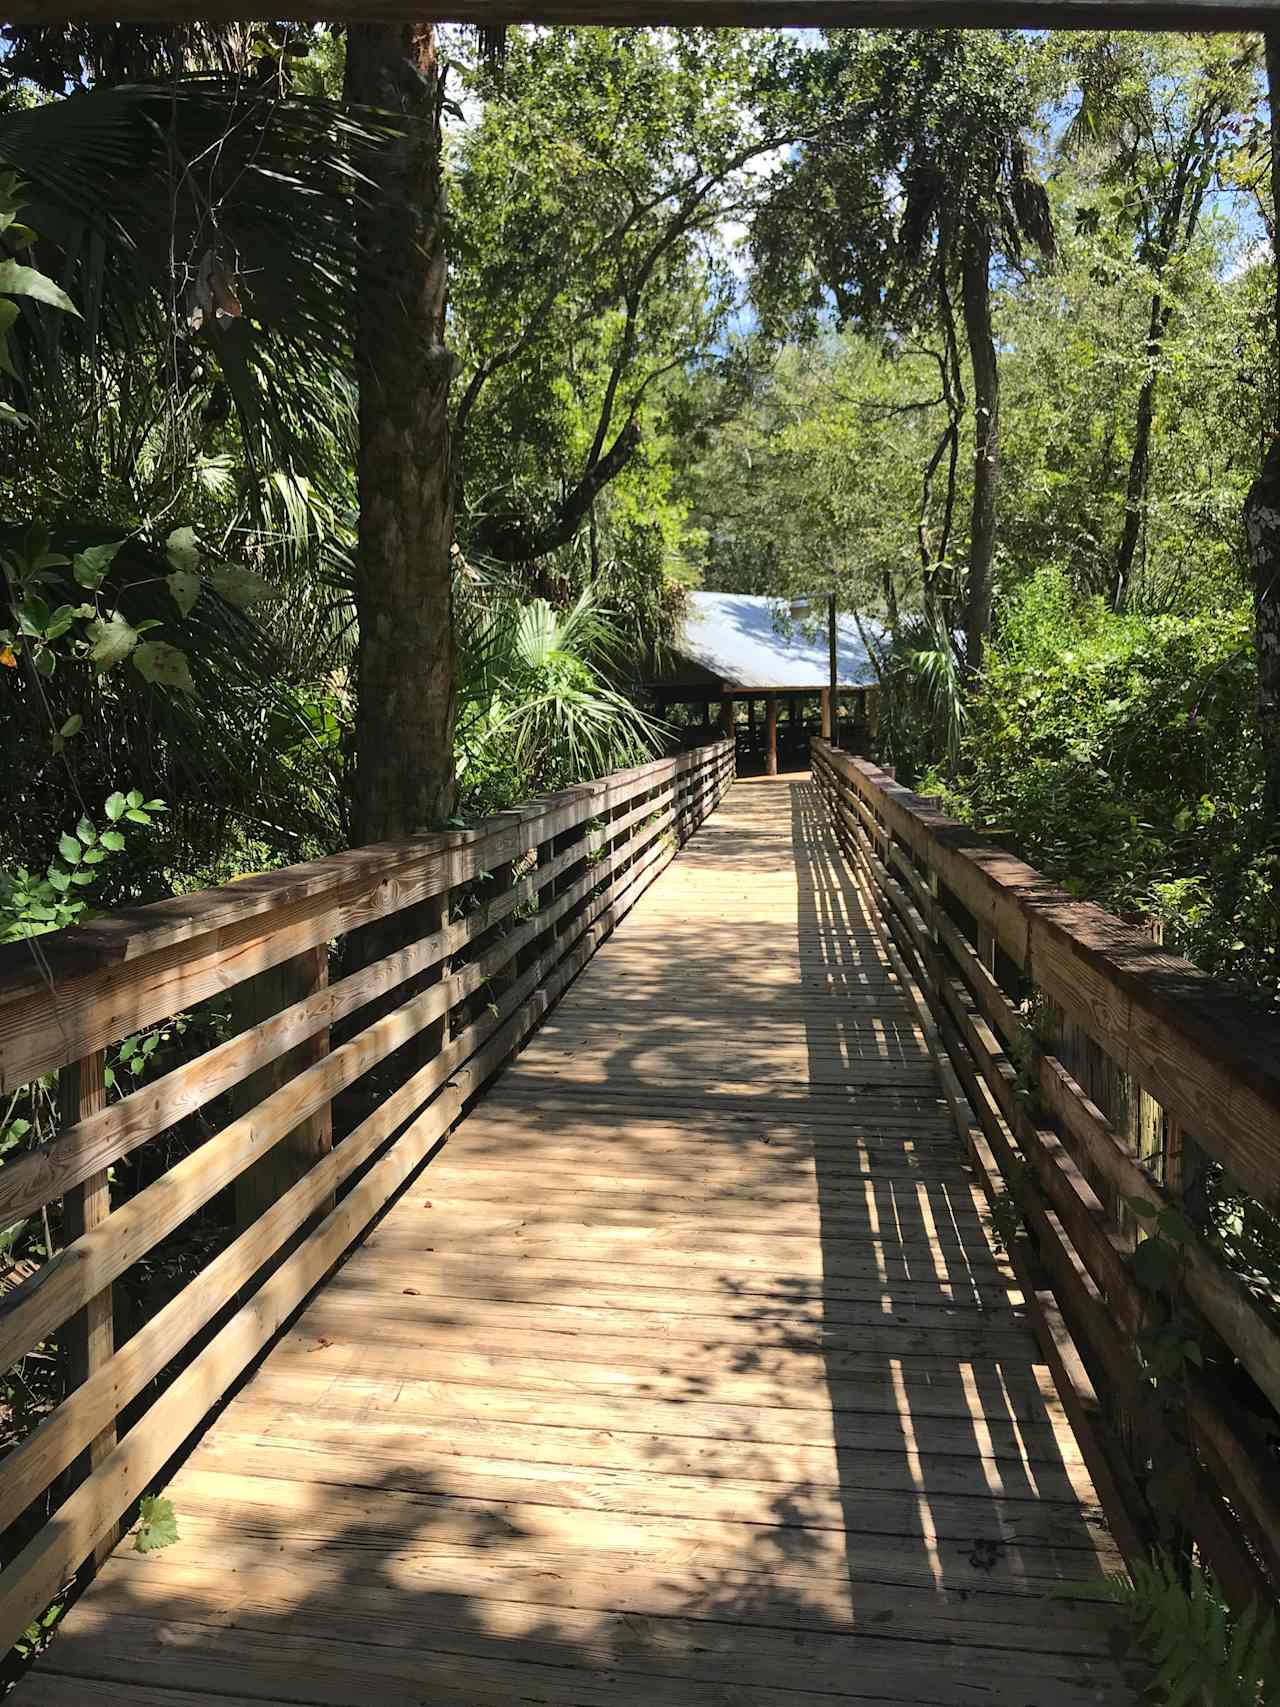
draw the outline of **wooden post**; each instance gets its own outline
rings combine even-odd
[[[1157,1178],[1164,1164],[1165,1134],[1164,1112],[1160,1104],[1135,1080],[1130,1080],[1131,1139],[1140,1161],[1157,1171]],[[1152,918],[1147,921],[1146,928],[1155,944],[1164,945],[1164,919]]]
[[[290,1132],[236,1180],[236,1225],[243,1232],[333,1148],[332,1106],[327,1105]],[[327,986],[329,980],[328,949],[324,942],[263,972],[236,988],[233,1009],[243,1031]],[[325,1028],[249,1077],[236,1090],[232,1100],[237,1113],[246,1113],[305,1068],[321,1061],[330,1053],[329,1030]],[[335,1201],[330,1197],[317,1213],[326,1214]]]
[[[822,734],[823,738],[829,741],[834,741],[833,707],[832,694],[830,688],[822,688],[821,693],[821,706]]]
[[[546,905],[579,882],[586,874],[588,867],[588,856],[585,850],[582,857],[571,862],[542,895],[541,904]],[[552,854],[558,855],[588,840],[593,833],[591,820],[586,820],[565,831],[552,841]],[[542,939],[544,949],[572,932],[576,918],[588,905],[588,898],[584,896],[567,911],[554,925],[554,934]],[[579,794],[590,793],[587,789],[573,791]]]
[[[726,697],[722,702],[719,723],[719,729],[722,736],[727,739],[733,739],[735,734],[735,702],[730,698]]]
[[[828,596],[828,645],[829,663],[828,700],[829,705],[828,714],[830,730],[828,737],[834,743],[837,738],[836,726],[839,678],[838,671],[838,635],[836,602],[834,593]]]
[[[73,1391],[112,1359],[114,1352],[113,1287],[108,1285],[65,1324],[64,1337],[68,1394]],[[58,1088],[61,1119],[64,1128],[100,1111],[106,1106],[105,1051],[99,1050],[61,1069]],[[110,1213],[110,1189],[108,1171],[103,1169],[66,1193],[64,1200],[64,1231],[68,1244],[102,1224]],[[70,1468],[69,1482],[78,1485],[118,1444],[114,1419],[90,1443],[88,1448]],[[96,1569],[113,1549],[119,1528],[114,1523],[93,1549],[92,1566]]]
[[[777,694],[771,693],[766,695],[766,740],[765,769],[767,775],[776,775],[778,771],[777,740]]]

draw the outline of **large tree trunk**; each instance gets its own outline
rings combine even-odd
[[[1156,387],[1156,367],[1168,318],[1158,294],[1152,299],[1147,347],[1148,369],[1140,388],[1127,484],[1124,523],[1113,576],[1110,599],[1112,608],[1118,611],[1122,608],[1132,573],[1144,513],[1150,463],[1150,450]]]
[[[1244,509],[1249,565],[1254,597],[1257,668],[1256,708],[1262,747],[1264,782],[1264,810],[1273,835],[1280,837],[1280,418],[1258,476],[1247,496]],[[1265,34],[1272,141],[1271,170],[1276,229],[1273,235],[1277,353],[1280,357],[1280,31],[1272,30]],[[1276,406],[1280,415],[1280,394]]]
[[[359,303],[353,337],[360,396],[358,474],[360,509],[356,589],[359,641],[354,830],[358,843],[388,838],[443,824],[454,801],[453,732],[455,698],[451,582],[452,511],[447,403],[454,362],[444,344],[446,268],[440,141],[441,74],[431,25],[360,23],[348,27],[346,95],[350,103],[390,112],[404,129],[383,155],[380,183],[358,209]]]
[[[990,285],[991,235],[984,223],[967,232],[962,253],[962,291],[964,320],[973,376],[975,435],[974,470],[968,577],[965,605],[966,666],[971,676],[981,669],[990,625],[992,602],[992,568],[996,537],[996,502],[999,472],[999,372],[991,318]]]

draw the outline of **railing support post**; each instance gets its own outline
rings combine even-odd
[[[332,1105],[327,1105],[290,1132],[238,1178],[235,1193],[238,1230],[245,1231],[333,1147]],[[324,988],[329,982],[328,947],[322,943],[261,973],[238,988],[234,1007],[241,1029],[247,1029]],[[323,1061],[330,1051],[330,1033],[325,1027],[241,1083],[232,1099],[238,1110],[249,1111],[305,1068]],[[334,1206],[331,1198],[319,1207],[322,1215]]]
[[[65,1349],[68,1392],[74,1391],[111,1360],[114,1354],[114,1288],[109,1285],[93,1297],[65,1326]],[[71,1125],[106,1108],[105,1050],[98,1050],[61,1070],[59,1077],[59,1103],[63,1127]],[[111,1212],[109,1174],[105,1168],[69,1191],[64,1198],[64,1235],[68,1244],[102,1224]],[[70,1469],[69,1480],[73,1486],[82,1481],[117,1445],[117,1432],[114,1420],[96,1436]],[[92,1563],[95,1569],[111,1551],[118,1534],[118,1524],[113,1524],[93,1548]]]

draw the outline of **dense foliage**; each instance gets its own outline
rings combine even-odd
[[[1250,713],[1253,671],[1250,610],[1244,601],[1175,614],[1113,613],[1100,596],[1078,598],[1062,570],[1045,570],[1023,586],[1008,605],[980,687],[969,703],[955,782],[943,783],[961,812],[979,827],[1012,840],[1029,859],[1072,891],[1093,898],[1126,917],[1162,922],[1166,942],[1216,973],[1263,985],[1277,980],[1273,847],[1260,813],[1258,757]]]

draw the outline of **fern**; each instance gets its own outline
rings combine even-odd
[[[1109,1598],[1129,1609],[1142,1640],[1156,1666],[1156,1681],[1167,1707],[1271,1707],[1280,1701],[1280,1630],[1274,1613],[1264,1614],[1256,1602],[1239,1619],[1231,1619],[1208,1576],[1195,1566],[1186,1585],[1168,1560],[1160,1556],[1149,1564],[1135,1564],[1130,1576],[1110,1575],[1100,1584]]]

